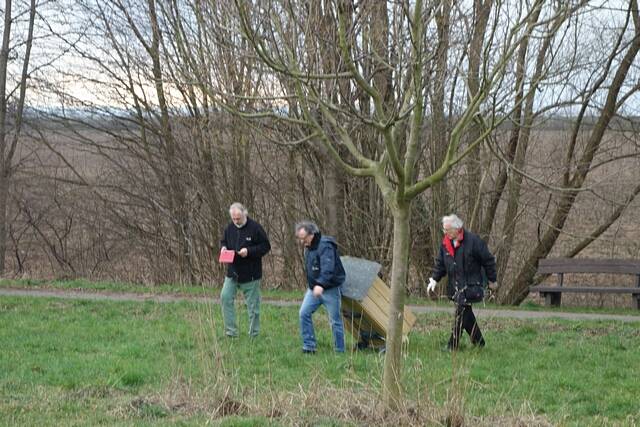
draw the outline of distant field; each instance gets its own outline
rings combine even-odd
[[[160,256],[166,246],[177,254],[168,217],[156,224],[154,203],[128,198],[128,194],[145,195],[159,184],[150,172],[143,180],[137,160],[139,147],[126,148],[115,135],[124,130],[121,124],[100,122],[85,126],[78,124],[72,129],[54,121],[39,122],[58,154],[53,153],[42,141],[25,136],[24,144],[19,144],[14,199],[22,201],[10,209],[14,241],[10,239],[6,275],[17,277],[86,277],[93,280],[133,281],[154,284],[178,280],[178,258]],[[564,256],[600,227],[619,205],[627,206],[621,217],[580,253],[579,257],[640,259],[640,196],[629,202],[628,198],[637,184],[640,164],[636,134],[630,131],[637,122],[620,119],[611,126],[594,161],[599,166],[591,172],[578,196],[560,236],[549,256]],[[253,158],[262,159],[251,166],[252,212],[270,234],[273,250],[265,259],[265,287],[294,289],[302,280],[300,251],[291,232],[292,222],[312,216],[323,225],[325,217],[308,206],[324,206],[319,177],[325,165],[290,152],[281,146],[263,143],[247,129],[251,143],[248,147]],[[209,248],[217,245],[220,231],[227,221],[226,206],[219,206],[221,200],[234,200],[240,196],[234,186],[226,185],[225,159],[233,158],[235,138],[220,137],[243,129],[221,127],[210,136],[215,148],[211,148],[215,166],[194,175],[190,168],[180,169],[178,174],[194,194],[207,195],[205,204],[194,203],[188,207],[194,214],[193,230],[200,230],[201,235],[194,242],[203,245],[196,259],[201,281],[221,280],[222,272]],[[525,178],[520,193],[518,213],[515,218],[506,218],[507,192],[499,205],[488,243],[494,254],[499,254],[510,220],[517,219],[514,246],[508,250],[509,262],[499,281],[505,288],[511,285],[525,264],[534,245],[548,228],[560,193]],[[382,208],[371,211],[368,201],[380,196],[372,181],[345,176],[345,216],[339,241],[344,254],[370,258],[383,264],[383,273],[388,276],[390,269],[390,215]],[[571,138],[573,118],[547,117],[533,128],[524,169],[529,176],[554,188],[562,181],[567,147]],[[501,163],[486,152],[481,165],[484,176],[477,201],[458,196],[451,198],[449,209],[462,215],[472,229],[477,227],[465,217],[475,204],[483,211],[495,192],[494,186]],[[415,238],[407,289],[414,295],[424,295],[424,284],[431,273],[433,258],[422,237]],[[626,307],[630,305],[630,296],[564,295],[565,303],[603,307]],[[463,164],[447,175],[449,191],[468,186],[468,168]],[[429,217],[440,213],[412,216],[412,233],[418,236],[432,228]],[[115,220],[103,204],[104,198],[118,210],[119,203],[140,207]],[[191,158],[194,143],[189,136],[181,148],[185,163],[193,166],[202,163]],[[145,232],[132,232],[131,226],[142,220],[164,237],[160,240]],[[582,284],[617,285],[621,280],[600,276],[587,278]],[[505,146],[510,137],[510,126],[495,131],[495,140]],[[87,182],[99,184],[96,189],[73,184],[78,178],[67,166],[72,165]],[[583,148],[591,130],[590,122],[581,130],[577,143],[578,152]],[[427,190],[416,205],[431,206],[432,194]],[[42,223],[37,231],[25,212],[36,216]],[[55,244],[61,236],[64,253],[54,253]],[[307,202],[298,199],[301,192],[309,193]],[[307,175],[301,182],[296,178],[303,169]],[[190,132],[185,123],[176,132]],[[157,189],[155,197],[163,197],[164,192]],[[115,144],[119,148],[112,153],[108,148]]]
[[[320,352],[314,356],[301,355],[298,335],[297,308],[262,307],[263,336],[254,341],[243,335],[235,341],[222,338],[218,306],[183,302],[171,304],[79,301],[0,297],[0,425],[201,425],[208,422],[218,425],[352,425],[397,424],[436,425],[462,421],[470,425],[633,425],[639,423],[640,367],[640,324],[620,324],[608,322],[481,320],[489,347],[480,351],[467,347],[454,356],[440,351],[452,321],[447,314],[420,316],[406,353],[403,372],[407,405],[390,420],[376,411],[383,358],[373,351],[335,355],[330,348],[330,334],[323,309],[316,315]],[[238,311],[242,330],[246,329],[246,312]]]

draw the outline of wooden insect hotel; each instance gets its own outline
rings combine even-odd
[[[386,341],[391,297],[391,291],[389,287],[379,276],[381,265],[375,262],[354,257],[344,256],[341,260],[346,272],[346,280],[343,286],[342,295],[342,308],[345,330],[350,332],[358,341],[357,345],[358,349],[370,348],[378,350],[384,350]],[[415,316],[409,308],[405,306],[403,320],[403,341],[406,339],[416,320]]]

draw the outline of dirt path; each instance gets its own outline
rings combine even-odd
[[[160,303],[181,302],[179,301],[210,302],[218,303],[218,299],[200,296],[136,294],[130,293],[89,292],[69,290],[54,290],[3,288],[0,292],[0,296],[15,296],[45,298],[78,299],[98,301],[151,301]],[[476,305],[473,310],[478,316],[488,318],[492,317],[503,318],[528,319],[555,318],[573,320],[612,320],[624,322],[640,322],[640,315],[623,315],[611,314],[534,311],[500,309],[486,309]],[[428,306],[422,306],[408,305],[414,313],[452,312],[454,307]],[[298,306],[300,301],[292,301],[264,299],[262,303],[277,306]]]

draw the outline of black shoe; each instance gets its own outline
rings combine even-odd
[[[355,346],[355,350],[363,350],[369,348],[369,342],[365,341],[358,341],[356,345]]]
[[[485,340],[483,339],[482,339],[479,341],[472,344],[477,348],[484,348],[486,344]]]
[[[316,352],[316,350],[314,349],[302,349],[302,353],[305,354],[315,354]]]

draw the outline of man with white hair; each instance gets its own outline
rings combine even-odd
[[[437,282],[446,275],[448,279],[447,291],[449,298],[455,302],[456,308],[454,326],[446,349],[452,351],[458,349],[463,327],[467,332],[471,339],[472,344],[479,347],[485,347],[485,341],[478,326],[471,304],[475,302],[479,302],[483,299],[485,278],[490,282],[490,288],[495,290],[496,274],[496,263],[486,244],[479,236],[464,229],[462,220],[457,215],[453,214],[442,218],[443,231],[445,235],[442,242],[433,273],[427,288],[428,292],[434,291]]]
[[[238,289],[243,292],[249,315],[249,333],[251,337],[255,337],[259,334],[260,322],[260,286],[262,275],[262,257],[270,251],[271,247],[266,233],[260,224],[248,217],[248,210],[241,204],[236,202],[230,206],[229,211],[232,222],[225,228],[221,244],[221,250],[232,250],[236,253],[232,262],[228,264],[226,275],[220,297],[223,315],[225,335],[229,337],[238,337],[238,331],[236,322],[235,299]]]

